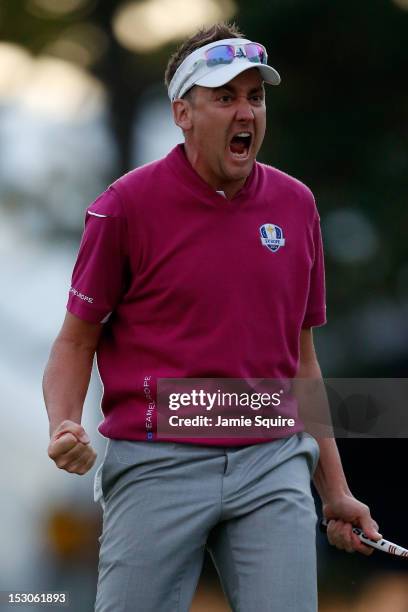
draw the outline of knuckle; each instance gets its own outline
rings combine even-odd
[[[94,465],[95,461],[95,457],[93,456],[92,456],[87,459],[86,463],[89,467],[90,468]]]
[[[65,443],[69,443],[70,446],[73,447],[77,445],[77,439],[75,435],[72,431],[68,431],[70,432],[65,432],[62,437],[63,438]]]
[[[70,458],[71,463],[75,464],[76,465],[82,461],[82,454],[77,452],[74,452],[71,456],[71,460]]]
[[[47,453],[50,459],[55,460],[56,456],[55,450],[51,449],[53,448],[48,448],[48,449]]]
[[[78,467],[78,473],[82,475],[89,471],[90,468],[89,461],[85,461],[79,466]]]
[[[90,460],[95,461],[97,455],[93,449],[92,447],[86,446],[84,450],[84,456],[86,456],[87,460]]]

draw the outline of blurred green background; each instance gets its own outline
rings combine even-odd
[[[1,529],[0,590],[70,590],[73,611],[92,611],[101,513],[92,500],[93,472],[82,478],[56,470],[46,455],[48,426],[41,396],[41,377],[50,347],[63,318],[71,272],[80,238],[85,208],[109,183],[131,168],[166,154],[183,137],[173,124],[162,76],[169,56],[179,42],[201,25],[225,19],[235,20],[248,37],[266,45],[271,63],[282,75],[282,86],[267,90],[268,131],[259,159],[301,179],[314,191],[321,217],[326,258],[328,325],[314,333],[324,375],[334,377],[406,377],[408,358],[408,162],[407,139],[408,0],[253,0],[151,0],[137,1],[87,0],[0,0],[0,376],[2,428],[0,442]],[[408,597],[403,563],[376,555],[367,560],[328,549],[324,539],[318,535],[321,611],[407,611]],[[408,546],[408,530],[398,503],[399,470],[406,457],[406,440],[340,440],[339,445],[353,492],[369,504],[385,536]],[[208,560],[193,610],[227,610]],[[100,419],[98,376],[94,376],[85,410],[85,425],[101,457],[105,443],[95,430]]]

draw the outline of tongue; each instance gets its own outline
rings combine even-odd
[[[230,147],[231,152],[239,154],[241,154],[245,152],[246,147],[244,142],[239,140],[232,140]]]

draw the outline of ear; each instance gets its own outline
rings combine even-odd
[[[189,131],[192,127],[192,107],[190,102],[186,99],[177,99],[172,103],[173,116],[175,124],[179,127],[184,131]]]

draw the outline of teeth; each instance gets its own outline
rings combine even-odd
[[[248,132],[241,132],[235,135],[237,137],[249,137],[251,134]]]

